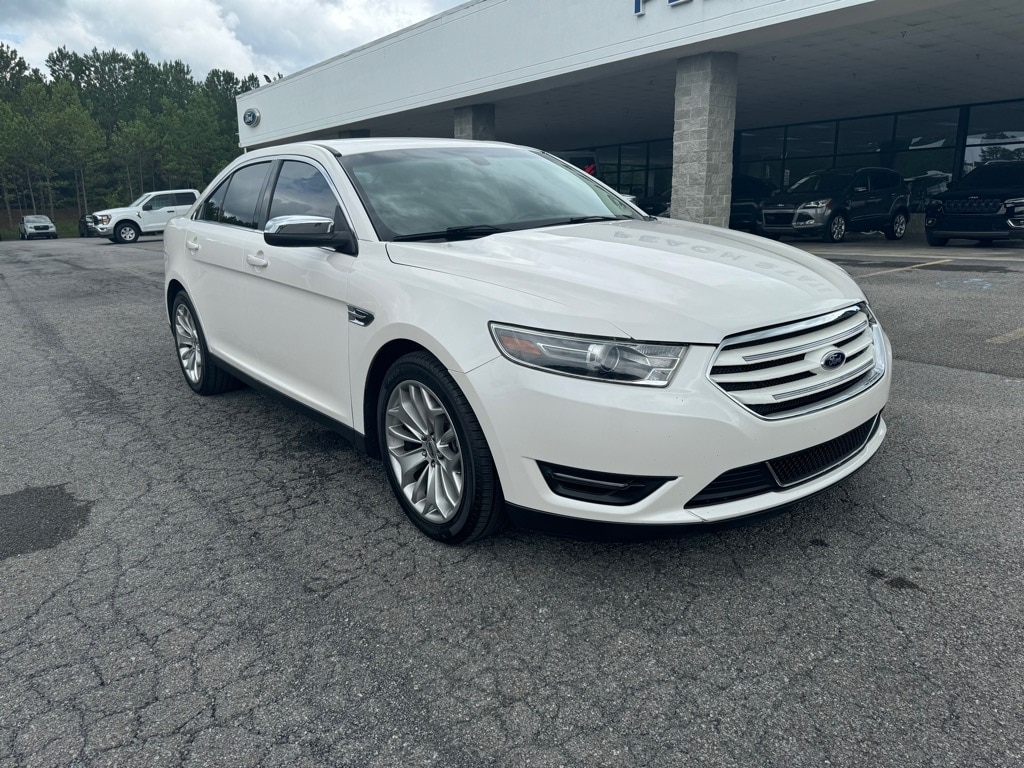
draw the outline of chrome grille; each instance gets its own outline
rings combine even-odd
[[[853,397],[879,380],[884,373],[885,359],[881,332],[864,305],[856,305],[835,312],[792,323],[728,337],[717,350],[710,373],[710,380],[742,406],[766,419],[781,419],[826,408]]]

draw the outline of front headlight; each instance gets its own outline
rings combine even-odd
[[[1008,208],[1012,207],[1017,208],[1024,207],[1024,198],[1012,198],[1004,201],[1004,205]]]
[[[490,327],[493,338],[500,352],[509,359],[519,364],[564,375],[608,382],[660,387],[667,386],[686,351],[687,346],[680,344],[672,345],[641,343],[609,338],[579,337],[502,325],[492,323]]]
[[[805,203],[800,206],[802,208],[824,208],[831,204],[831,198],[824,198],[822,199],[816,200]]]
[[[96,223],[105,224],[109,223],[110,219],[110,215],[94,215],[94,222]]]

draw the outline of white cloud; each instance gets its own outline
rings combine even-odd
[[[240,77],[249,74],[290,74],[460,4],[460,0],[173,0],[162,2],[147,0],[36,0],[32,3],[18,3],[17,12],[0,16],[0,39],[46,74],[45,57],[61,46],[85,55],[95,47],[102,51],[114,49],[127,54],[140,49],[156,62],[179,59],[189,65],[196,79],[202,79],[211,68],[228,69]]]

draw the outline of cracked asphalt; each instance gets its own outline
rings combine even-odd
[[[161,241],[121,247],[95,240],[0,243],[0,766],[445,766],[610,766],[872,766],[1019,766],[1024,764],[1024,438],[1024,249],[942,249],[941,254],[880,254],[867,239],[825,253],[858,277],[895,344],[895,386],[887,412],[890,435],[878,456],[849,481],[787,513],[732,528],[695,531],[649,541],[587,541],[513,529],[468,548],[451,549],[418,535],[393,500],[380,467],[325,429],[246,388],[215,398],[196,398],[182,381],[161,306]]]

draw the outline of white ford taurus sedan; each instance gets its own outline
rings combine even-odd
[[[346,435],[359,448],[380,459],[404,513],[428,536],[451,544],[464,543],[493,532],[511,515],[653,525],[712,522],[791,505],[843,479],[865,464],[882,443],[892,360],[888,342],[857,285],[842,269],[797,249],[734,231],[647,216],[592,177],[540,151],[505,144],[421,139],[358,139],[291,144],[246,153],[219,174],[187,215],[169,222],[165,235],[166,306],[184,379],[200,395],[216,394],[241,381],[278,395]]]

